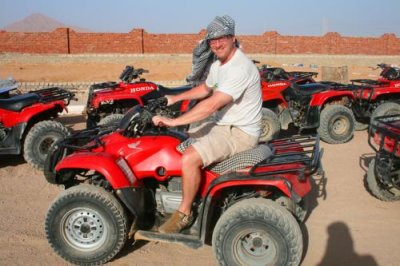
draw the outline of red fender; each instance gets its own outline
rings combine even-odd
[[[353,93],[350,91],[328,91],[330,90],[315,94],[312,98],[309,105],[312,106],[322,106],[329,100],[340,99],[344,97],[348,97],[349,99],[353,99],[355,98]]]
[[[79,152],[80,153],[75,153],[71,156],[66,157],[56,165],[56,171],[58,172],[65,169],[82,169],[95,170],[101,174],[109,181],[111,185],[114,189],[118,189],[132,186],[129,180],[121,169],[116,162],[117,158],[114,157],[107,153],[103,153]]]
[[[238,181],[230,181],[219,184],[213,187],[208,195],[212,196],[219,191],[227,187],[244,186],[262,186],[275,187],[281,191],[290,198],[292,198],[292,194],[285,182],[284,180],[249,180],[243,181],[245,180],[242,180]]]
[[[62,101],[54,101],[56,102],[46,103],[37,103],[31,106],[23,108],[21,112],[16,112],[7,110],[3,110],[1,115],[0,117],[0,121],[7,127],[11,127],[17,125],[15,124],[24,123],[28,123],[32,117],[38,115],[38,114],[46,112],[51,109],[58,108],[67,110],[64,102]]]
[[[106,95],[102,95],[97,97],[93,100],[92,105],[95,108],[99,108],[101,102],[113,101],[114,102],[122,100],[127,100],[132,101],[134,100],[138,102],[139,104],[139,105],[143,106],[143,102],[141,98],[137,96],[133,96],[132,94],[123,93],[125,94],[117,94],[113,95],[113,94]]]
[[[380,97],[387,95],[394,99],[396,98],[395,95],[398,97],[400,94],[400,92],[398,88],[383,88],[381,89],[375,89],[373,97],[372,96],[371,100],[375,100]]]

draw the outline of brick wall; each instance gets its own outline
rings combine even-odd
[[[0,31],[0,52],[31,53],[75,54],[92,53],[131,53],[173,54],[190,53],[200,39],[205,36],[205,29],[196,34],[154,34],[148,33],[143,29],[134,29],[128,33],[79,33],[67,28],[59,28],[52,32],[30,33]],[[328,33],[323,36],[285,36],[273,31],[258,35],[239,35],[238,37],[246,53],[259,54],[345,54],[386,55],[400,55],[400,39],[393,34],[385,34],[380,37],[344,37],[337,33]]]

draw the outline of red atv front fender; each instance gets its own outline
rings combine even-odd
[[[58,163],[55,169],[58,172],[62,170],[75,169],[82,169],[93,170],[99,173],[104,176],[114,189],[118,189],[132,186],[131,182],[117,163],[119,159],[112,156],[106,153],[101,153],[82,152],[78,153],[74,153],[73,156],[68,156]]]

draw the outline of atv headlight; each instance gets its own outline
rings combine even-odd
[[[134,183],[136,180],[136,178],[134,174],[125,160],[121,157],[117,159],[116,162],[120,168],[124,173],[127,177],[131,184],[135,184]]]

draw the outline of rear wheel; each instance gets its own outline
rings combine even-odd
[[[268,141],[275,138],[279,135],[281,127],[280,126],[280,122],[277,115],[271,110],[266,108],[262,108],[262,129],[259,141],[262,142]]]
[[[212,241],[213,249],[218,261],[222,265],[299,265],[301,259],[303,246],[302,234],[299,226],[292,214],[283,207],[270,200],[258,198],[244,200],[235,204],[231,207],[221,216],[216,225],[213,234]]]
[[[368,129],[369,125],[368,123],[364,123],[356,121],[355,122],[355,130],[358,131],[362,131]]]
[[[354,134],[355,126],[355,119],[352,111],[348,108],[342,105],[330,105],[322,110],[320,118],[320,125],[317,131],[321,137],[321,139],[328,143],[333,144],[337,144],[344,143],[350,140]]]
[[[53,143],[62,139],[69,135],[69,130],[60,123],[56,121],[41,121],[32,127],[28,133],[25,139],[24,144],[24,157],[27,162],[33,167],[38,169],[43,170],[44,166],[49,150]]]
[[[396,115],[400,114],[400,104],[393,102],[387,102],[380,104],[374,111],[371,116],[371,122],[373,122],[374,118],[379,117],[377,116],[392,115]]]
[[[375,174],[375,159],[374,159],[370,162],[367,174],[366,181],[367,188],[371,193],[374,196],[379,199],[383,201],[393,201],[400,200],[400,190],[399,190],[395,188],[394,187],[390,188],[381,183],[377,178]]]
[[[105,263],[112,259],[121,249],[125,244],[127,237],[127,218],[123,208],[116,198],[102,188],[84,184],[73,187],[64,191],[60,195],[51,206],[47,214],[45,222],[45,230],[48,241],[56,253],[69,262],[76,264],[95,265]]]

